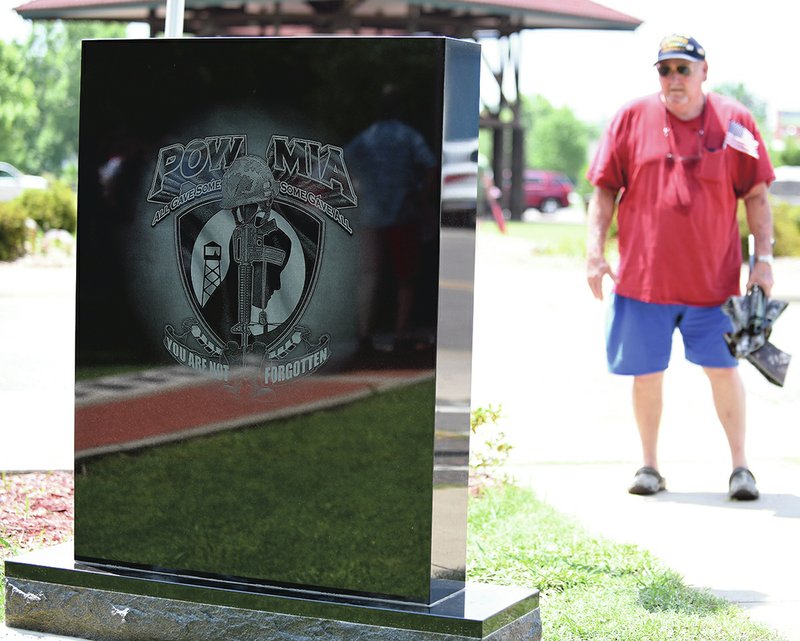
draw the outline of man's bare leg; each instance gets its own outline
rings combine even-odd
[[[663,405],[663,383],[664,371],[651,374],[635,376],[633,386],[633,410],[640,437],[643,457],[643,465],[658,470],[657,441]]]
[[[747,461],[745,452],[746,412],[745,392],[737,367],[731,368],[703,368],[710,381],[715,408],[719,419],[725,432],[730,448],[732,465],[734,469],[740,467],[747,467]]]
[[[724,429],[730,448],[733,471],[729,480],[729,497],[735,500],[754,500],[759,498],[759,493],[754,476],[749,470],[745,452],[745,443],[746,407],[744,387],[739,376],[738,368],[703,368],[711,383],[713,398],[718,417]]]
[[[628,488],[629,493],[639,495],[651,495],[665,489],[665,481],[658,471],[657,443],[663,403],[662,399],[663,379],[663,372],[634,377],[632,398],[635,418],[640,435],[643,459],[643,467],[639,469],[634,477],[633,483]]]

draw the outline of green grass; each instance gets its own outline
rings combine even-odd
[[[750,620],[739,607],[704,591],[688,587],[677,573],[665,567],[649,553],[635,546],[619,544],[593,536],[578,525],[538,500],[532,492],[511,486],[489,490],[469,504],[468,578],[472,581],[540,588],[544,639],[551,641],[597,640],[602,641],[778,641],[782,636]]]
[[[549,223],[509,221],[507,225],[507,236],[525,241],[531,244],[532,250],[536,255],[553,255],[580,258],[585,258],[586,225],[571,223]],[[481,221],[477,233],[496,236],[502,235],[499,228],[493,221]],[[611,252],[615,246],[615,241],[610,239],[608,246]]]
[[[133,373],[148,370],[147,366],[143,365],[99,365],[97,366],[89,366],[77,368],[75,374],[76,381],[81,381],[90,380],[102,377],[119,375]]]
[[[424,543],[430,532],[431,468],[433,426],[434,386],[429,382],[376,395],[349,405],[136,452],[111,455],[85,461],[76,477],[76,553],[80,556],[254,578],[388,594],[418,594],[427,587],[428,565]]]

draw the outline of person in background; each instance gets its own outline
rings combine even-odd
[[[665,479],[660,473],[657,453],[664,373],[668,366],[674,329],[681,331],[687,360],[702,367],[710,382],[713,401],[729,445],[733,471],[729,479],[729,496],[737,500],[754,500],[760,496],[745,453],[745,391],[734,359],[723,338],[732,325],[720,307],[731,295],[738,295],[742,254],[736,211],[740,198],[745,204],[748,227],[755,238],[756,259],[747,286],[760,285],[768,296],[773,285],[772,262],[772,217],[766,190],[775,175],[752,114],[735,100],[702,90],[709,71],[704,48],[693,37],[675,34],[662,39],[655,64],[660,92],[631,101],[617,113],[607,130],[586,176],[595,188],[589,207],[587,246],[587,280],[594,297],[603,300],[603,279],[608,276],[614,283],[605,342],[610,372],[633,377],[633,411],[641,442],[643,462],[629,489],[632,494],[651,495],[665,489]],[[615,271],[605,258],[606,239],[616,209],[620,261]]]

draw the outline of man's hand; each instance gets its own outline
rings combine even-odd
[[[587,241],[586,245],[587,261],[587,280],[590,288],[596,299],[603,300],[602,281],[606,274],[616,283],[616,275],[612,270],[604,256],[606,239],[615,208],[616,194],[604,188],[596,187],[594,191],[588,207]]]
[[[587,281],[594,296],[599,300],[603,300],[603,293],[602,284],[603,278],[606,274],[616,283],[616,275],[604,257],[599,257],[591,257],[587,259]]]
[[[748,290],[755,285],[759,285],[762,289],[767,297],[769,297],[774,283],[772,265],[768,263],[756,261],[749,277],[746,288]]]

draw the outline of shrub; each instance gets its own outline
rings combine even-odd
[[[470,450],[470,481],[473,491],[480,492],[491,484],[507,484],[513,480],[502,469],[508,461],[513,446],[508,443],[505,433],[498,428],[497,423],[502,417],[502,406],[495,408],[491,405],[487,408],[478,408],[471,414],[470,423],[473,438]]]
[[[65,182],[59,181],[53,181],[47,190],[28,190],[22,193],[14,202],[20,206],[25,215],[35,221],[44,232],[53,229],[62,229],[74,234],[77,227],[77,211],[75,194]]]
[[[784,202],[772,201],[771,206],[773,217],[773,223],[775,243],[774,252],[775,256],[800,256],[800,206],[794,205]],[[738,213],[739,226],[742,245],[742,254],[746,262],[748,255],[748,240],[749,230],[746,219],[746,212],[744,206],[740,201]]]
[[[790,204],[782,201],[772,200],[771,205],[773,217],[774,236],[775,240],[774,252],[775,256],[789,256],[800,257],[800,206]],[[748,242],[749,230],[746,219],[746,212],[743,201],[739,200],[737,212],[743,259],[747,262],[748,254]],[[616,238],[618,234],[616,214],[608,232],[609,238]]]
[[[26,226],[26,216],[16,204],[6,203],[0,203],[0,261],[10,261],[18,258],[25,254]]]
[[[781,203],[773,203],[772,209],[774,221],[775,239],[775,254],[785,256],[800,256],[800,206],[793,206],[783,202]]]

